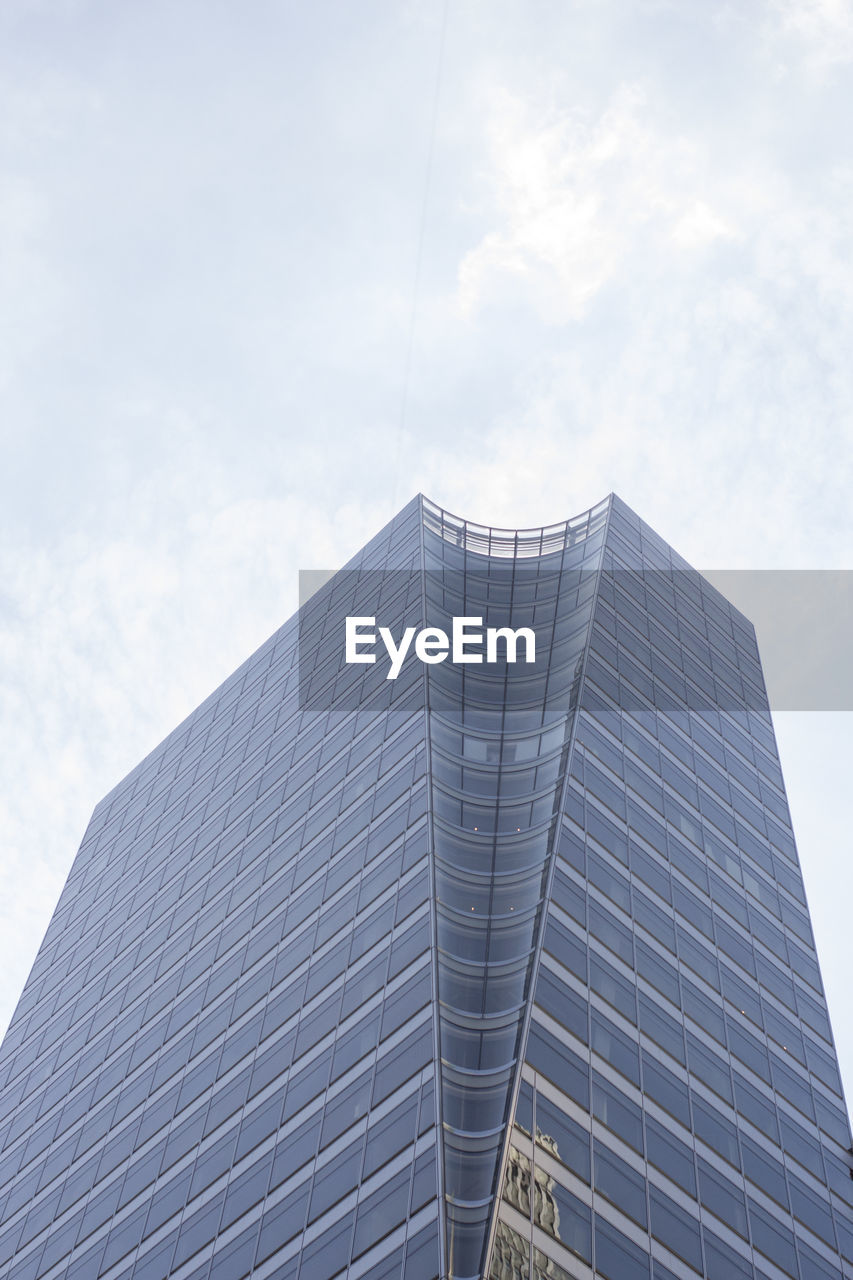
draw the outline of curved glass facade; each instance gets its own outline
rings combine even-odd
[[[752,626],[614,496],[578,518],[519,532],[476,526],[418,497],[97,806],[0,1053],[0,1280],[744,1280],[852,1280],[851,1138]],[[367,659],[345,662],[345,618],[362,619]],[[488,637],[455,654],[448,639],[460,617]],[[425,628],[436,634],[404,656],[403,639]]]
[[[482,1275],[517,1070],[575,711],[581,662],[587,641],[606,519],[605,505],[566,525],[517,533],[472,526],[426,504],[424,524],[425,612],[431,623],[450,630],[453,616],[477,617],[485,627],[533,630],[537,643],[536,663],[443,664],[428,669],[428,707],[435,887],[441,1107],[448,1274],[456,1280]]]

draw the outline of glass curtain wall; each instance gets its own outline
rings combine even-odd
[[[753,628],[619,500],[613,499],[553,876],[491,1269],[492,1280],[605,1277],[609,1280],[783,1280],[839,1280],[853,1273],[851,1139]]]

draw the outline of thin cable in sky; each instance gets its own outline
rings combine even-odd
[[[396,510],[399,499],[403,444],[405,432],[414,338],[428,203],[430,190],[442,72],[449,0],[445,0],[442,10],[438,55],[421,212],[417,246],[416,261],[409,329],[404,364],[400,415],[397,433],[393,479],[392,509]]]

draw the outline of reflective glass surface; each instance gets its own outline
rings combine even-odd
[[[417,498],[97,806],[0,1053],[0,1280],[334,1280],[522,1280],[689,1280],[853,1278],[851,1137],[752,626],[615,497],[571,521],[523,532],[478,527]],[[476,618],[500,637],[489,661],[426,663],[346,665],[342,637],[346,616],[374,616],[398,637],[405,627],[451,629],[453,617]],[[507,662],[514,631],[536,633],[535,662]]]
[[[632,1278],[853,1276],[851,1140],[753,630],[748,622],[619,501],[613,498],[583,673],[530,1025],[491,1263],[492,1280],[553,1274],[536,1257],[546,1256],[556,1275]],[[557,1187],[575,1198],[569,1228],[550,1206],[562,1203]],[[519,1182],[549,1188],[548,1198],[519,1194]],[[592,1213],[592,1253],[583,1247]]]
[[[97,807],[0,1054],[0,1277],[238,1279],[247,1275],[321,1280],[343,1272],[433,1278],[439,1271],[427,763],[424,682],[418,671],[407,672],[388,690],[380,676],[361,680],[356,697],[340,675],[343,652],[325,638],[343,614],[360,611],[373,589],[371,574],[390,571],[398,591],[382,601],[389,624],[398,627],[420,606],[421,505],[415,501],[265,645]]]

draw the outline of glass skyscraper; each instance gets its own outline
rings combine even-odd
[[[851,1138],[752,626],[615,496],[565,524],[515,532],[472,525],[418,497],[97,806],[0,1052],[0,1280],[358,1280],[696,1280],[837,1280],[853,1277]],[[462,617],[496,631],[495,649],[445,654],[438,633]],[[379,627],[397,644],[406,628],[433,629],[391,674]],[[376,661],[345,661],[345,618],[361,618],[361,653]]]

